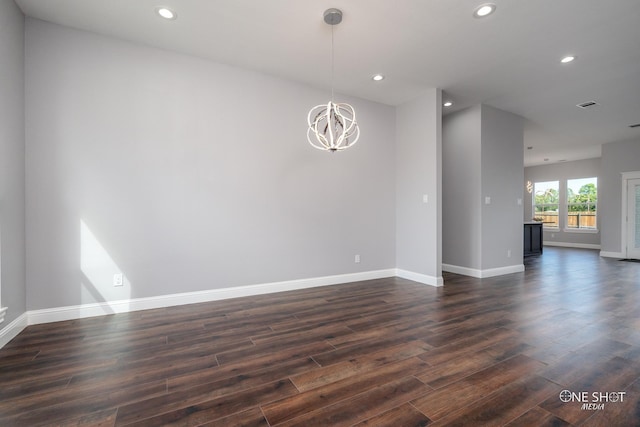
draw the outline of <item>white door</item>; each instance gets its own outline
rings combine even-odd
[[[627,181],[627,236],[627,258],[640,259],[640,179],[631,179]]]

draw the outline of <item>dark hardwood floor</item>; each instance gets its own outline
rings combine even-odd
[[[0,426],[121,426],[125,425],[236,426],[422,426],[427,425],[494,426],[640,426],[640,264],[599,258],[597,251],[545,248],[544,256],[526,258],[527,272],[480,280],[447,273],[443,289],[394,278],[208,303],[30,326],[0,351]],[[559,398],[563,389],[573,393],[567,403]],[[587,407],[575,400],[588,391]]]

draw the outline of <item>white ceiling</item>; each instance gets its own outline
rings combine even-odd
[[[326,8],[337,7],[344,12],[344,22],[335,28],[335,87],[338,92],[393,105],[409,100],[423,88],[439,87],[455,105],[446,111],[454,111],[479,103],[484,103],[525,117],[525,166],[559,161],[599,157],[601,143],[640,138],[640,128],[631,129],[628,125],[640,123],[640,0],[493,0],[498,11],[484,19],[473,18],[472,11],[486,0],[15,0],[26,15],[64,25],[211,59],[220,62],[253,69],[323,88],[331,87],[330,66],[331,27],[325,24],[322,17]],[[160,4],[179,13],[175,21],[162,20],[154,12]],[[575,104],[594,100],[600,105],[587,110],[578,109]],[[560,64],[560,59],[569,53],[579,58],[571,64]],[[378,84],[370,80],[374,73],[383,73],[387,78]]]

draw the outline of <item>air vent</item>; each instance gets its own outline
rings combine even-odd
[[[585,109],[599,105],[594,101],[589,101],[583,103],[577,104],[577,107],[584,109]]]
[[[638,124],[629,125],[630,128],[636,128],[640,127],[640,123],[636,123]]]

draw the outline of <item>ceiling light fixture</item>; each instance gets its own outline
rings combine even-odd
[[[360,132],[356,120],[355,111],[351,105],[344,103],[335,103],[333,86],[334,74],[334,26],[339,24],[342,20],[342,12],[338,9],[332,8],[325,11],[323,16],[325,23],[332,26],[331,35],[331,99],[328,103],[315,106],[308,112],[308,122],[307,139],[313,147],[321,150],[334,152],[343,150],[352,146],[359,140]]]
[[[445,107],[450,107],[454,104],[450,101],[446,101],[443,105]]]
[[[381,81],[385,79],[385,76],[381,74],[377,74],[373,76],[372,75],[372,80],[373,80],[377,82]]]
[[[491,3],[486,3],[477,7],[474,11],[473,16],[477,18],[482,18],[487,16],[491,14],[495,11],[497,7],[495,4]]]
[[[161,17],[168,20],[175,20],[177,17],[177,13],[170,9],[165,7],[157,7],[156,9],[156,13]]]
[[[570,55],[562,58],[560,62],[564,64],[572,62],[576,59],[576,56]]]

